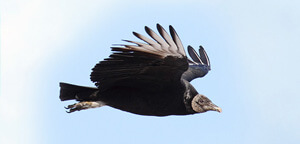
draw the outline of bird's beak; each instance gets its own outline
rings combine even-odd
[[[218,111],[220,114],[222,111],[223,110],[219,107],[214,107],[215,111]]]
[[[216,111],[220,113],[222,112],[222,109],[216,105],[212,103],[210,105],[210,110]]]

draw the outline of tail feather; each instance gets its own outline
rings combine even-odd
[[[89,87],[79,86],[61,82],[60,85],[60,100],[62,101],[71,100],[75,99],[79,101],[89,101],[95,99],[98,90],[97,88]]]

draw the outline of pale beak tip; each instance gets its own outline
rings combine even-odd
[[[218,111],[220,114],[222,111],[222,109],[218,107],[217,106],[216,111]]]

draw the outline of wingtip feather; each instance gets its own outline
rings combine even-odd
[[[199,52],[201,60],[207,65],[208,65],[210,69],[210,61],[208,56],[204,48],[200,45],[199,48]]]
[[[203,64],[203,63],[200,57],[192,46],[188,45],[188,52],[191,58],[196,62]]]

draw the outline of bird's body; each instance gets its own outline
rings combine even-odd
[[[98,107],[106,105],[125,111],[142,115],[160,116],[175,115],[185,115],[204,112],[210,110],[221,111],[221,109],[215,105],[206,97],[198,93],[193,86],[189,83],[192,79],[203,76],[210,70],[210,66],[208,58],[203,48],[200,48],[200,57],[193,49],[189,48],[189,52],[194,61],[189,60],[186,56],[184,49],[178,36],[174,29],[170,26],[171,38],[160,25],[156,25],[161,37],[145,26],[146,31],[155,41],[134,32],[134,35],[146,42],[146,44],[132,41],[124,40],[137,45],[122,45],[122,47],[112,47],[113,54],[108,58],[98,63],[93,69],[91,76],[91,80],[96,83],[97,88],[92,88],[73,85],[62,83],[60,85],[61,89],[60,100],[67,100],[76,99],[79,103],[66,107],[72,112],[90,108]]]
[[[129,86],[127,85],[118,86],[114,86],[101,93],[99,99],[108,105],[115,108],[137,114],[146,115],[166,116],[167,115],[180,115],[187,114],[186,108],[183,102],[184,96],[183,98],[185,86],[177,83],[169,83],[169,85],[162,86],[151,83],[142,82],[137,84],[143,85],[143,87],[136,85]],[[155,90],[152,89],[155,88]]]

